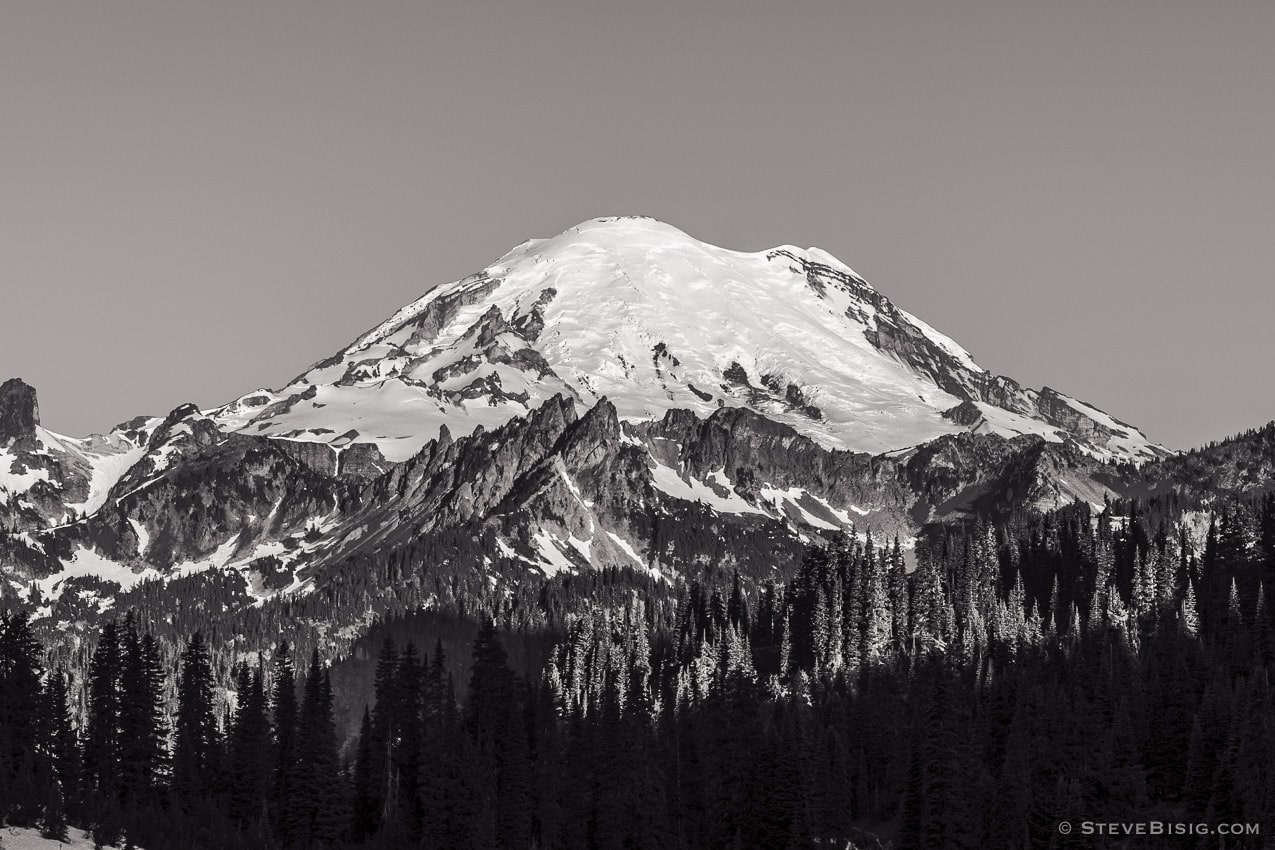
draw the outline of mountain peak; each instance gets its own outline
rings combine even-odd
[[[587,220],[565,230],[560,236],[568,236],[572,234],[583,236],[594,235],[599,237],[620,240],[638,240],[649,239],[665,244],[681,240],[690,241],[698,241],[677,227],[650,216],[638,215],[617,215],[599,217]]]
[[[37,427],[40,423],[36,390],[19,378],[12,378],[0,385],[0,445],[19,438],[33,436]]]
[[[589,219],[565,230],[554,237],[526,240],[486,270],[496,272],[530,255],[542,262],[577,259],[591,254],[642,255],[652,252],[659,254],[693,254],[722,255],[776,262],[794,261],[820,264],[851,277],[858,286],[872,289],[869,283],[832,254],[817,247],[802,248],[788,243],[757,252],[737,251],[700,240],[675,226],[650,216],[638,215],[618,215]]]

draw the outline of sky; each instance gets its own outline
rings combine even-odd
[[[262,386],[279,386],[433,286],[480,269],[529,236],[551,236],[585,219],[612,214],[650,214],[713,244],[753,251],[788,243],[830,250],[894,301],[965,345],[983,366],[1032,386],[1049,385],[1104,408],[1171,448],[1186,448],[1275,419],[1270,337],[1275,318],[1275,2],[844,2],[526,0],[450,2],[220,0],[215,3],[10,0],[0,5],[0,379],[18,375],[37,387],[45,426],[80,436],[144,413],[160,415],[186,401],[213,407]]]

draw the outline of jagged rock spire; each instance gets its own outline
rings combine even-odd
[[[19,378],[12,378],[0,385],[0,446],[15,439],[33,436],[36,428],[40,424],[36,390]]]

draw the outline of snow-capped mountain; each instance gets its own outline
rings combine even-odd
[[[551,239],[528,241],[477,274],[432,290],[279,390],[258,390],[216,409],[183,404],[162,417],[141,417],[86,441],[60,437],[40,424],[34,389],[15,379],[0,386],[0,601],[14,598],[54,624],[89,623],[121,606],[142,604],[233,632],[240,617],[287,617],[300,605],[329,637],[388,607],[425,604],[458,591],[482,594],[590,570],[624,570],[660,584],[722,568],[764,578],[821,535],[847,530],[907,540],[927,523],[1084,501],[1096,505],[1135,486],[1125,461],[1150,462],[1169,454],[1134,428],[1053,389],[1032,390],[982,369],[961,346],[894,304],[824,251],[786,246],[754,254],[715,248],[650,218],[613,218],[589,221]],[[182,601],[212,593],[217,605],[192,611]]]
[[[821,250],[784,246],[760,253],[743,253],[710,246],[652,218],[627,217],[590,220],[550,239],[529,240],[477,274],[434,289],[277,391],[259,390],[211,413],[222,428],[243,433],[332,444],[374,443],[389,461],[405,461],[446,427],[453,436],[501,424],[561,393],[586,409],[607,397],[624,420],[652,420],[675,408],[707,415],[722,407],[747,407],[791,426],[826,447],[872,453],[901,450],[965,429],[1008,436],[1037,433],[1052,442],[1071,440],[1100,460],[1146,461],[1166,453],[1137,430],[1082,402],[1048,389],[1035,392],[980,368],[964,348],[892,303],[844,264]]]

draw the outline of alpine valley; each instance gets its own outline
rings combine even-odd
[[[253,623],[277,623],[301,643],[343,652],[375,617],[458,602],[497,608],[551,585],[606,576],[667,587],[736,571],[751,580],[782,579],[806,544],[842,531],[900,541],[906,554],[928,527],[1016,514],[1168,490],[1199,501],[1222,487],[1240,492],[1269,485],[1270,457],[1236,471],[1225,460],[1205,473],[1108,413],[1055,389],[1031,389],[979,367],[966,349],[894,304],[844,264],[818,249],[784,246],[756,254],[717,249],[651,218],[623,217],[591,220],[550,239],[530,240],[466,279],[439,285],[279,389],[258,389],[212,410],[185,403],[160,416],[141,416],[85,440],[62,436],[42,426],[35,390],[15,377],[0,388],[0,597],[34,611],[34,622],[72,634],[126,608],[142,608],[180,633],[199,627],[252,652]]]

